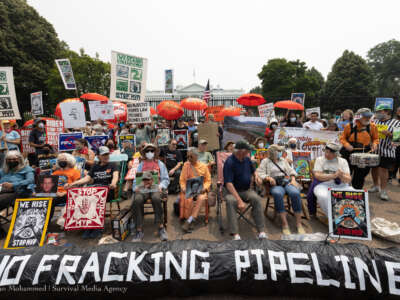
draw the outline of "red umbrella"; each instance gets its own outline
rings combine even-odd
[[[261,95],[257,94],[243,94],[245,95],[241,95],[237,100],[238,103],[245,106],[257,106],[266,103],[266,100]]]
[[[219,114],[225,116],[240,116],[241,114],[241,109],[240,107],[236,107],[230,106],[231,107],[227,107],[223,108]]]
[[[304,110],[304,106],[299,103],[289,100],[285,100],[283,101],[279,101],[274,104],[274,107],[278,108],[282,108],[292,110]]]
[[[157,114],[166,119],[167,120],[174,120],[178,119],[183,115],[184,111],[182,107],[177,103],[173,101],[169,100],[165,100],[160,103],[157,107]]]
[[[23,126],[24,127],[26,128],[33,127],[34,119],[32,119],[27,121],[26,121]],[[53,118],[45,117],[43,117],[39,119],[43,120],[56,120]]]
[[[120,122],[126,122],[127,120],[127,106],[125,103],[119,102],[113,102],[114,114],[114,119],[108,121],[110,121],[115,123]]]
[[[82,101],[78,98],[70,98],[66,99],[58,103],[56,107],[55,112],[54,114],[61,119],[62,119],[62,116],[60,104],[66,102],[80,102]],[[84,111],[86,111],[85,107],[84,106]]]
[[[203,100],[198,98],[192,98],[188,97],[190,98],[186,98],[180,102],[180,106],[186,109],[191,110],[202,110],[206,109],[208,105],[207,105],[206,101]]]
[[[156,110],[152,107],[150,107],[150,114],[152,115],[156,115],[157,114]]]
[[[106,96],[104,96],[97,93],[86,93],[82,95],[81,94],[80,98],[86,100],[103,101],[107,101],[110,99]]]

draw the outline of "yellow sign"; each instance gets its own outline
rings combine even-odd
[[[376,124],[378,131],[379,135],[379,139],[385,139],[386,137],[387,136],[382,133],[382,131],[384,131],[388,130],[388,125],[382,124]]]

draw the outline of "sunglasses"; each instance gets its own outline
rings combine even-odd
[[[154,153],[156,151],[152,150],[146,150],[145,153]]]

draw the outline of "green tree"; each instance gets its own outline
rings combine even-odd
[[[369,51],[367,55],[368,63],[374,72],[374,76],[376,81],[378,95],[381,96],[395,97],[399,96],[400,92],[400,41],[394,40],[394,39],[377,45],[371,49]]]
[[[257,86],[253,88],[249,91],[249,93],[262,94],[262,90],[260,86]]]
[[[50,69],[54,63],[54,60],[61,49],[61,44],[52,25],[37,13],[35,9],[30,6],[23,0],[2,0],[0,3],[0,66],[12,66],[13,70],[16,92],[19,106],[21,113],[30,110],[30,93],[42,90],[45,96],[47,92],[45,82],[48,77]]]
[[[365,60],[360,56],[351,51],[345,50],[342,56],[336,60],[331,71],[328,75],[325,87],[325,95],[324,100],[321,104],[324,110],[328,109],[331,110],[351,108],[355,109],[372,105],[371,103],[375,90],[374,80],[372,71]]]
[[[104,95],[109,95],[110,85],[110,64],[100,60],[98,54],[93,58],[86,54],[82,48],[79,54],[70,50],[64,44],[64,48],[59,58],[69,58],[71,63],[77,87],[78,96],[84,93],[92,92]],[[67,98],[76,97],[76,91],[66,90],[65,89],[59,72],[55,62],[46,81],[49,93],[50,104],[53,110],[57,103]]]
[[[313,98],[317,96],[321,90],[324,80],[320,72],[319,72],[314,68],[308,69],[306,63],[299,60],[293,61],[288,61],[284,58],[270,59],[265,66],[263,66],[261,71],[258,75],[261,81],[261,87],[263,96],[268,99],[269,98],[282,99],[290,97],[291,93],[296,92],[302,92],[306,93],[306,98],[310,97]]]

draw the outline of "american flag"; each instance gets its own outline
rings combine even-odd
[[[206,87],[204,91],[203,98],[203,99],[208,105],[208,101],[209,101],[211,96],[210,92],[210,88],[209,79],[206,86]],[[206,114],[206,110],[203,110],[202,115],[204,116]]]

